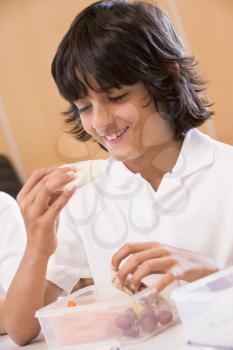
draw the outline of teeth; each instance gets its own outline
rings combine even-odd
[[[106,136],[107,140],[111,141],[116,139],[118,137],[117,134],[112,134],[114,135]]]
[[[114,140],[123,134],[128,128],[126,128],[122,129],[123,130],[117,132],[117,133],[107,136],[106,137],[108,141],[112,141]]]

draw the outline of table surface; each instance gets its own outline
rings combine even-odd
[[[178,324],[168,329],[164,332],[155,336],[155,337],[151,338],[147,341],[136,344],[129,345],[122,348],[124,350],[156,350],[154,349],[163,350],[202,350],[202,349],[206,350],[210,350],[213,348],[206,348],[189,346],[186,341],[181,324]],[[24,350],[47,350],[47,346],[42,335],[41,335],[36,339],[29,345],[23,347]],[[5,335],[0,337],[0,350],[22,350],[22,347],[17,346],[11,341],[9,337]]]

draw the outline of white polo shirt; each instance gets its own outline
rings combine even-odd
[[[25,228],[23,220],[18,206],[16,201],[6,193],[0,192],[0,292],[4,294],[7,290],[16,272],[22,257],[25,248],[26,238]]]
[[[202,253],[214,258],[217,265],[222,268],[233,264],[233,147],[220,143],[203,134],[196,129],[192,129],[186,134],[180,154],[172,172],[165,175],[157,191],[139,174],[132,173],[123,163],[112,158],[108,159],[108,167],[106,172],[98,177],[92,182],[77,190],[61,214],[58,235],[58,247],[54,255],[50,259],[48,267],[47,278],[68,293],[81,277],[92,277],[97,285],[108,283],[111,277],[111,259],[114,253],[124,244],[128,242],[134,242],[155,241]]]

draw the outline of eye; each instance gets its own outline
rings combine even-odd
[[[109,97],[109,100],[112,101],[117,102],[123,100],[128,94],[129,93],[124,93],[124,94],[117,96],[113,97]]]
[[[87,104],[89,105],[86,105],[81,108],[77,107],[79,112],[79,114],[81,114],[88,110],[90,107],[91,109],[91,104]]]

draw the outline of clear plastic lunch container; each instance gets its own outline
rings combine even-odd
[[[175,301],[187,340],[194,344],[222,347],[233,348],[233,267],[230,267],[184,286],[172,292],[171,297]]]
[[[136,342],[141,341],[164,330],[178,321],[178,319],[174,303],[165,296],[157,295],[152,287],[146,289],[141,292],[131,296],[119,291],[115,288],[111,289],[105,289],[99,294],[94,286],[90,286],[64,297],[59,299],[55,302],[37,311],[36,316],[38,318],[48,346],[50,348],[66,348],[90,344],[116,340],[121,344]]]

